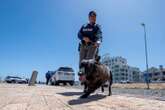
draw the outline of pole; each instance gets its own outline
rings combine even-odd
[[[151,89],[149,87],[149,73],[148,69],[149,71],[148,66],[148,57],[147,44],[146,31],[146,27],[144,23],[142,23],[142,25],[144,28],[144,34],[145,48],[145,52],[146,64],[147,78],[147,82],[146,80],[147,85],[147,89]]]

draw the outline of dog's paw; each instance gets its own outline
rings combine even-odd
[[[112,94],[113,93],[109,93],[108,96],[111,96]]]
[[[83,92],[86,93],[89,91],[86,89],[85,88]]]
[[[83,94],[83,95],[79,97],[81,98],[86,98],[90,95],[88,94]]]

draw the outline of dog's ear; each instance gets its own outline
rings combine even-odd
[[[100,62],[101,56],[96,56],[96,61],[99,62]]]

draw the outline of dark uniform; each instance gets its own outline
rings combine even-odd
[[[102,41],[102,32],[100,26],[101,25],[96,24],[92,24],[88,23],[88,24],[83,25],[78,33],[78,37],[81,41],[79,46],[80,56],[80,62],[79,62],[80,64],[83,59],[95,59],[95,57],[98,53],[98,48],[93,45],[96,43],[100,44]],[[87,37],[89,38],[91,42],[90,41],[87,45],[83,40],[83,37]]]
[[[46,84],[47,86],[51,77],[51,75],[50,71],[48,71],[45,76],[46,78]]]

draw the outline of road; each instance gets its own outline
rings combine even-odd
[[[165,101],[157,100],[149,98],[139,97],[127,94],[115,94],[115,93],[111,96],[106,96],[107,93],[102,93],[99,91],[97,91],[90,96],[89,98],[85,99],[79,99],[80,95],[82,94],[81,89],[79,89],[71,87],[49,86],[42,85],[32,86],[30,87],[26,85],[12,84],[0,84],[0,110],[164,110],[165,108]]]

